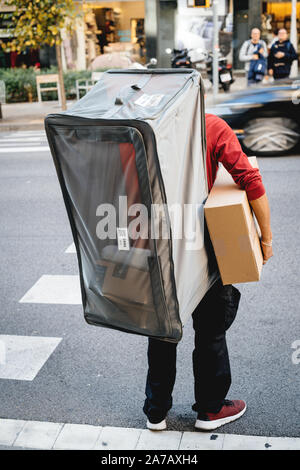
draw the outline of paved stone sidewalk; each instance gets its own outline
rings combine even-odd
[[[41,103],[37,102],[29,103],[10,103],[2,105],[2,119],[0,119],[0,132],[6,132],[20,130],[44,130],[44,119],[46,115],[61,112],[61,108],[57,101],[46,101]],[[67,107],[70,107],[73,103],[73,101],[67,101]]]
[[[59,423],[35,421],[26,421],[0,418],[0,450],[10,449],[77,450],[300,450],[300,438],[231,435],[229,434],[193,432],[163,431],[157,432],[144,429],[127,428],[104,426],[105,427],[80,424]]]

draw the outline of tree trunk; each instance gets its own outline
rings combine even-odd
[[[66,104],[65,88],[64,87],[63,74],[62,61],[61,52],[61,48],[60,44],[56,44],[56,54],[58,69],[59,82],[61,93],[61,106],[63,111],[67,109]]]

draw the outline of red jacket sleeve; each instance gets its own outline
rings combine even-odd
[[[215,150],[215,154],[218,162],[221,162],[227,170],[232,176],[236,184],[246,191],[248,199],[249,201],[260,198],[265,193],[265,189],[262,181],[262,177],[258,168],[253,168],[246,155],[243,151],[235,134],[228,124],[224,120],[217,118],[215,126],[218,135]]]

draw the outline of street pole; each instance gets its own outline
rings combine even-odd
[[[214,101],[217,99],[219,86],[219,78],[218,65],[219,47],[219,43],[218,20],[218,2],[217,0],[213,0],[213,97]]]
[[[63,73],[62,63],[61,50],[61,45],[58,43],[56,43],[56,56],[58,69],[59,89],[59,99],[62,111],[64,111],[67,109],[66,102],[65,90],[64,86]]]
[[[297,16],[297,0],[292,0],[292,6],[291,23],[290,40],[294,47],[297,53],[298,42],[297,33],[296,14]],[[291,71],[291,77],[296,77],[298,74],[298,65],[297,60],[294,60],[292,64]]]

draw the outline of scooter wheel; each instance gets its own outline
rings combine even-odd
[[[229,92],[230,88],[230,83],[224,83],[223,82],[222,87],[224,91],[225,92]]]

